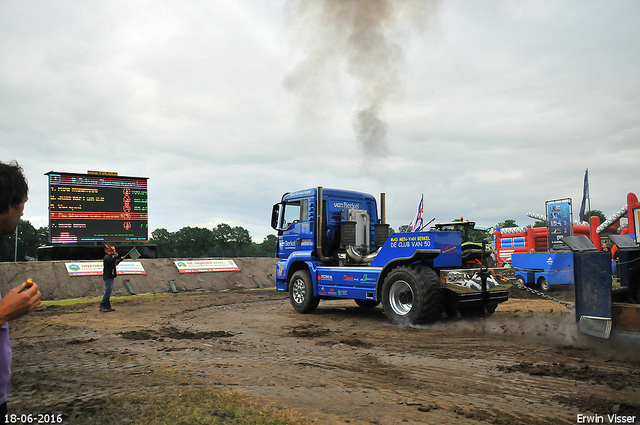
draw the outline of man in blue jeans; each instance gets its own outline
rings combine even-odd
[[[118,257],[115,247],[107,244],[105,244],[105,255],[103,259],[103,278],[105,285],[105,293],[99,308],[99,311],[104,312],[116,311],[111,307],[110,298],[113,288],[114,280],[117,275],[116,267],[125,257]]]

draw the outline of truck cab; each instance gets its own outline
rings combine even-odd
[[[354,259],[346,254],[348,249],[357,256],[366,256],[378,249],[388,238],[388,225],[382,223],[378,216],[376,199],[371,195],[365,193],[334,189],[325,189],[320,187],[284,194],[280,203],[273,206],[271,225],[278,233],[277,257],[285,260],[294,253],[305,253],[328,264],[337,265],[341,263],[354,263]],[[317,199],[323,199],[320,205]]]

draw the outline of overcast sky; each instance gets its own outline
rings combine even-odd
[[[579,213],[585,168],[589,168],[591,206],[610,216],[626,204],[627,192],[640,193],[640,6],[638,1],[472,1],[379,0],[257,1],[247,0],[180,1],[4,1],[0,1],[0,161],[17,160],[25,169],[31,188],[24,218],[37,227],[47,226],[47,172],[115,171],[121,175],[149,177],[149,228],[175,231],[186,226],[214,227],[221,223],[245,227],[256,241],[273,232],[269,226],[271,207],[286,192],[320,185],[386,195],[387,219],[394,229],[411,221],[423,194],[426,220],[445,221],[462,216],[487,226],[512,218],[520,225],[534,224],[526,212],[544,213],[545,201],[572,197],[574,217]]]

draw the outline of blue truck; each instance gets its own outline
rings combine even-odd
[[[526,284],[530,286],[534,285],[544,292],[550,291],[551,285],[566,285],[574,283],[574,273],[573,254],[570,252],[546,252],[544,253],[514,253],[511,257],[512,265],[516,270],[515,275],[515,279],[522,285]]]
[[[381,303],[388,320],[397,325],[431,323],[439,319],[444,311],[449,316],[472,314],[488,315],[493,313],[499,303],[508,300],[509,278],[503,270],[492,270],[485,267],[475,269],[463,267],[460,232],[440,231],[413,232],[389,234],[389,226],[385,223],[384,194],[381,195],[381,211],[379,216],[376,199],[372,195],[359,192],[318,187],[283,194],[280,202],[272,207],[271,226],[278,232],[276,284],[278,290],[288,292],[293,309],[301,313],[312,313],[322,299],[353,299],[358,306],[367,309],[374,308]]]

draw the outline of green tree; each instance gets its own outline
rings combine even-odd
[[[45,246],[49,244],[50,242],[50,238],[49,227],[47,226],[45,227],[41,227],[37,230],[38,240],[39,246]]]
[[[498,223],[498,226],[501,228],[509,228],[518,227],[518,226],[515,220],[511,219],[507,219],[507,220]]]
[[[209,229],[196,227],[185,227],[176,232],[176,244],[178,256],[182,257],[193,258],[209,257],[213,255],[212,233]]]
[[[260,243],[254,243],[248,230],[238,226],[232,227],[226,223],[222,223],[211,230],[195,227],[185,227],[175,232],[170,232],[166,229],[160,228],[153,231],[149,243],[157,245],[159,257],[184,258],[258,256],[263,257],[274,257],[277,240],[276,235],[269,235]]]
[[[18,242],[17,243],[17,255],[16,252],[16,233],[1,237],[0,242],[0,262],[11,262],[17,259],[17,261],[24,261],[37,258],[37,249],[39,245],[38,231],[33,227],[29,221],[24,220],[20,220],[17,229]]]
[[[276,253],[278,238],[272,234],[268,234],[263,240],[260,244],[255,244],[257,249],[255,251],[255,256],[262,257],[274,257]]]
[[[607,219],[603,212],[599,210],[589,210],[591,211],[586,211],[584,215],[585,219],[585,221],[589,222],[591,216],[596,216],[600,218],[600,223],[602,224]]]
[[[177,252],[176,241],[176,237],[175,233],[170,232],[164,228],[160,228],[155,230],[151,233],[152,236],[148,243],[157,244],[158,256],[164,258],[178,257]]]

